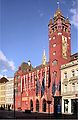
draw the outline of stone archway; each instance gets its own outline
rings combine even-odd
[[[46,101],[47,100],[43,99],[42,107],[42,111],[45,112],[46,112]]]
[[[39,112],[39,100],[37,98],[36,103],[36,111]]]
[[[33,111],[33,102],[34,101],[30,100],[30,110]]]

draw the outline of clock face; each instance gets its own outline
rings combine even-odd
[[[63,36],[62,37],[62,57],[66,59],[67,59],[67,37]]]

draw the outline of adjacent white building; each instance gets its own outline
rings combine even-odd
[[[14,79],[12,78],[7,78],[9,81],[6,83],[5,88],[6,92],[5,90],[5,105],[6,109],[13,109],[13,104],[14,98],[13,100],[14,94]]]
[[[68,63],[61,66],[61,89],[62,103],[62,113],[65,114],[71,114],[76,112],[77,111],[77,107],[78,93],[78,59],[74,60]]]

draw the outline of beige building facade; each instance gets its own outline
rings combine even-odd
[[[14,79],[12,78],[8,78],[2,77],[0,80],[0,108],[3,109],[13,109],[13,103],[14,99],[13,101],[14,89]]]
[[[5,94],[5,105],[6,109],[13,109],[13,97],[14,93],[13,95],[14,91],[14,83],[13,78],[7,78],[9,81],[6,83],[5,88],[6,89]]]
[[[6,108],[5,107],[5,84],[7,83],[0,83],[0,107]]]
[[[62,113],[65,114],[72,114],[77,112],[77,108],[78,102],[77,104],[78,100],[78,59],[76,59],[68,63],[61,66],[61,89],[62,103]]]

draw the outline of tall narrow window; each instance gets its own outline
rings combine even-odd
[[[57,77],[57,71],[55,71],[54,70],[53,75],[54,78]]]
[[[64,73],[64,78],[67,79],[67,72]]]
[[[72,83],[72,90],[74,93],[75,89],[75,83]]]
[[[78,75],[78,70],[77,68],[76,75],[77,77]]]
[[[39,112],[39,100],[37,98],[36,103],[36,111]]]
[[[67,113],[68,113],[68,99],[65,99],[64,102],[64,112]]]
[[[42,107],[42,111],[45,112],[46,112],[46,101],[47,100],[43,99]]]
[[[64,87],[64,92],[67,92],[67,84],[65,84]]]
[[[30,100],[30,110],[33,111],[33,102],[34,101]]]
[[[73,69],[72,73],[72,77],[76,76],[75,75],[75,71]]]

